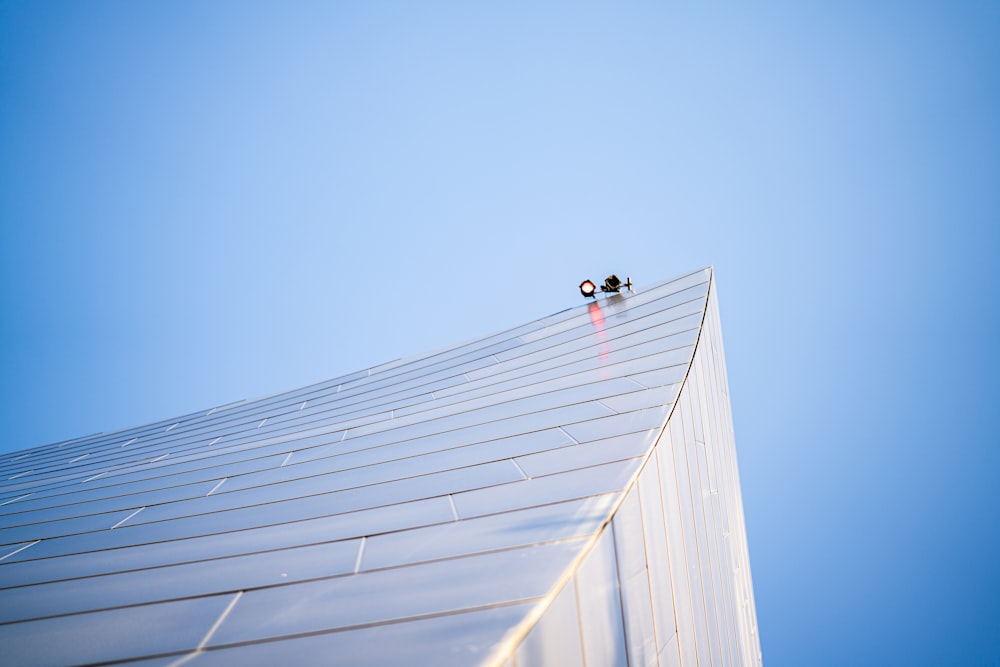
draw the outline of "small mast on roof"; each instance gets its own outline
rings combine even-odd
[[[604,285],[600,287],[600,292],[611,293],[620,293],[622,286],[626,286],[631,293],[632,290],[632,283],[629,276],[624,284],[615,274],[612,274],[606,278]],[[597,286],[589,279],[582,282],[579,287],[583,297],[596,298]]]

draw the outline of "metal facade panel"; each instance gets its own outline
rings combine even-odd
[[[578,590],[616,589],[619,602],[604,606],[619,613],[604,621],[615,626],[610,632],[594,621],[594,604],[578,605],[576,621],[584,628],[594,628],[595,638],[607,634],[624,640],[617,650],[609,650],[607,640],[588,641],[591,633],[583,632],[581,643],[588,665],[759,665],[761,661],[747,551],[716,299],[713,289],[704,304],[704,323],[699,327],[696,348],[674,390],[662,393],[661,424],[647,440],[647,451],[635,460],[634,470],[604,531],[590,540],[593,549],[580,560],[571,574]],[[564,630],[553,630],[551,639],[541,636],[548,629],[568,626],[565,608],[553,604],[526,636],[536,646],[547,646],[566,634]],[[611,397],[601,402],[613,408],[631,407],[635,416],[655,406],[638,391],[630,404]],[[607,543],[614,544],[615,566],[608,568]],[[554,613],[561,621],[547,620]]]
[[[573,662],[624,664],[642,646],[643,663],[691,664],[691,654],[750,664],[758,653],[742,515],[710,268],[631,293],[605,298],[524,325],[422,356],[396,361],[298,389],[115,432],[0,455],[0,651],[23,664],[272,664],[290,651],[298,664],[399,664],[408,658],[434,664],[510,664],[548,656],[571,636]],[[675,404],[691,414],[663,432]],[[666,610],[699,615],[687,627]],[[628,492],[630,513],[615,515]],[[665,587],[672,603],[654,597]],[[632,600],[646,600],[638,617]],[[696,626],[705,641],[693,647]],[[670,451],[672,436],[685,455]],[[663,480],[684,473],[683,484]]]

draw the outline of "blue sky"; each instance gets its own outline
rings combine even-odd
[[[767,665],[1000,665],[1000,539],[1000,439],[996,425],[1000,289],[1000,9],[995,3],[729,3],[704,8],[655,3],[490,3],[0,2],[0,340],[2,451],[138,424],[305,384],[512,326],[578,304],[577,283],[618,271],[641,285],[709,264],[716,266],[763,652]]]

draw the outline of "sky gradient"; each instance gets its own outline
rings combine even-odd
[[[291,388],[490,333],[579,304],[578,282],[616,272],[640,286],[713,263],[716,270],[763,654],[767,665],[1000,665],[1000,483],[1000,438],[995,422],[1000,366],[1000,7],[995,3],[733,3],[703,9],[657,3],[498,3],[0,2],[0,341],[2,452],[112,430]]]

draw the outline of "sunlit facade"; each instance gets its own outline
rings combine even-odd
[[[600,298],[545,318],[438,352],[389,363],[297,390],[209,409],[141,427],[4,454],[0,467],[0,657],[17,665],[312,665],[724,665],[759,665],[760,651],[713,273],[706,269],[628,293]]]

